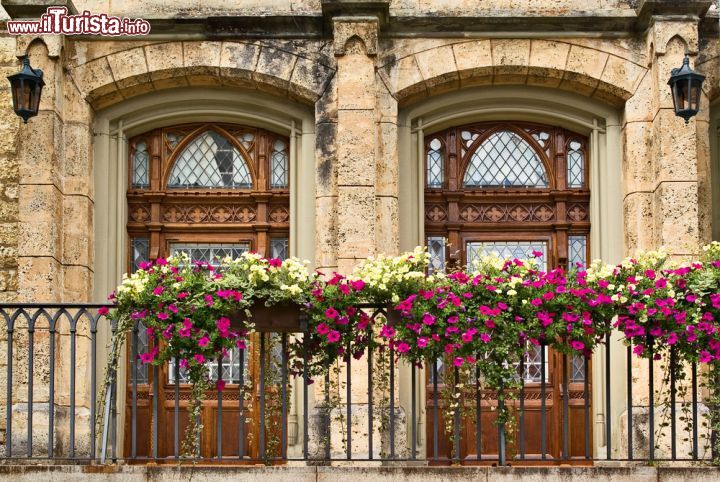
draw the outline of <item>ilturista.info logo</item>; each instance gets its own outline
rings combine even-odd
[[[105,14],[94,14],[88,11],[75,15],[69,15],[67,7],[48,7],[46,13],[41,16],[39,20],[12,20],[7,22],[8,34],[17,35],[48,34],[77,35],[125,36],[146,35],[150,32],[150,23],[146,20],[112,16]]]

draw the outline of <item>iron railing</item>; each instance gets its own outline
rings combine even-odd
[[[303,340],[302,332],[256,336],[256,350],[241,350],[227,363],[239,365],[224,372],[224,360],[217,360],[214,371],[221,380],[228,375],[228,385],[210,398],[212,424],[205,424],[203,456],[211,460],[253,462],[357,460],[422,460],[438,464],[456,462],[471,464],[575,463],[589,464],[602,460],[699,460],[709,458],[712,433],[702,425],[709,409],[699,401],[698,366],[689,365],[689,380],[677,381],[674,369],[657,384],[657,363],[634,358],[630,347],[621,349],[607,337],[603,357],[596,358],[594,385],[588,358],[576,362],[574,380],[568,372],[571,365],[567,355],[549,354],[540,348],[539,375],[532,384],[522,375],[522,387],[506,400],[484,389],[478,367],[468,380],[459,402],[463,410],[450,408],[442,382],[460,382],[460,370],[431,362],[426,369],[398,365],[392,347],[380,354],[368,349],[363,358],[340,363],[320,377],[324,386],[316,389],[306,368],[293,378],[286,348],[290,340]],[[0,306],[0,319],[7,337],[4,359],[6,376],[4,444],[0,444],[6,460],[45,459],[82,462],[174,460],[181,457],[183,384],[179,363],[169,368],[125,363],[117,371],[128,379],[123,387],[112,372],[109,385],[103,386],[103,360],[99,360],[114,328],[98,311],[100,304],[4,304]],[[513,409],[512,427],[494,423],[491,414],[506,403]],[[135,359],[143,342],[141,326],[137,326],[130,337],[128,358]],[[612,363],[613,357],[624,356],[625,370],[617,370]],[[613,398],[612,387],[624,386],[625,394]],[[253,423],[243,423],[250,410],[245,403],[252,403]],[[106,405],[97,407],[100,391],[105,390]],[[593,429],[599,414],[605,416],[600,430]],[[383,316],[382,308],[371,308],[372,317]],[[519,374],[526,374],[528,359],[519,366]],[[592,407],[591,390],[601,391]],[[360,390],[352,390],[362,379],[367,386]],[[291,410],[300,422],[289,423]],[[659,389],[670,396],[650,396]],[[254,377],[254,385],[248,389],[247,377]],[[104,425],[97,429],[101,409]],[[677,364],[673,353],[668,365]],[[643,364],[642,376],[635,371]],[[345,434],[333,432],[334,426]]]

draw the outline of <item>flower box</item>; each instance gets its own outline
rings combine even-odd
[[[255,330],[259,332],[302,332],[307,330],[307,315],[299,305],[291,303],[284,303],[271,306],[266,306],[264,300],[256,300],[248,309],[251,315],[249,321],[244,310],[240,310],[231,316],[231,321],[235,324],[239,324],[248,321],[255,325]]]

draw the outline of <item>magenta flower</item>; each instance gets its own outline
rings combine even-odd
[[[410,348],[408,344],[404,342],[400,342],[397,346],[396,348],[398,352],[403,353],[409,352]]]
[[[105,316],[109,313],[109,309],[106,307],[102,307],[98,309],[98,314],[101,316]]]
[[[434,324],[436,320],[436,317],[428,313],[425,313],[422,318],[422,321],[425,325],[430,326]]]
[[[387,325],[383,325],[381,329],[380,336],[387,339],[392,338],[394,337],[396,332],[395,331],[391,326]]]
[[[164,258],[159,258],[156,260],[156,264],[159,266],[163,266],[168,264],[166,259]]]
[[[198,344],[199,346],[204,348],[205,347],[210,343],[210,339],[206,335],[204,336],[198,340]]]
[[[455,357],[453,361],[454,366],[459,367],[460,367],[464,364],[465,360],[461,357]]]
[[[353,281],[349,281],[352,287],[355,291],[361,291],[363,290],[365,286],[365,282],[362,280],[357,280]]]
[[[316,332],[321,335],[325,335],[330,332],[330,329],[328,325],[324,323],[320,323],[316,328]]]
[[[153,293],[154,295],[158,296],[162,295],[165,289],[163,286],[158,286],[154,288]]]
[[[247,346],[246,345],[246,341],[242,339],[240,339],[236,341],[236,345],[238,348],[239,349],[245,350]]]
[[[419,348],[423,348],[427,347],[428,343],[428,339],[426,337],[422,337],[417,340],[417,345]]]
[[[338,317],[339,315],[338,311],[334,308],[333,307],[329,307],[325,312],[325,314],[326,318],[330,319],[334,319]]]
[[[333,343],[338,342],[340,338],[340,334],[337,330],[332,330],[327,334],[327,338],[328,342]]]
[[[225,388],[225,381],[223,380],[217,380],[216,385],[217,390],[219,391],[223,391]]]
[[[672,346],[676,344],[678,340],[678,337],[676,333],[670,333],[667,338],[667,344]]]
[[[168,314],[164,312],[161,312],[157,314],[157,318],[162,321],[168,320],[169,316]]]
[[[708,351],[704,350],[702,350],[699,355],[699,361],[703,363],[707,363],[711,361],[712,360],[712,356],[711,355]]]
[[[195,354],[194,357],[195,361],[199,364],[205,363],[205,357],[201,354]]]
[[[583,350],[585,348],[585,344],[582,342],[577,340],[573,340],[570,344],[573,349],[579,351]]]
[[[213,296],[209,294],[208,294],[204,296],[204,299],[207,306],[209,307],[213,306],[214,302]]]
[[[480,340],[484,343],[489,343],[491,339],[491,335],[486,333],[482,333],[480,336]]]

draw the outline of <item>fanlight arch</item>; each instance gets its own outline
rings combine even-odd
[[[519,132],[509,127],[503,127],[492,131],[482,136],[469,130],[462,130],[460,134],[462,144],[469,146],[464,161],[465,165],[462,186],[468,188],[499,187],[530,187],[545,188],[549,187],[548,169],[544,161],[542,151]]]

